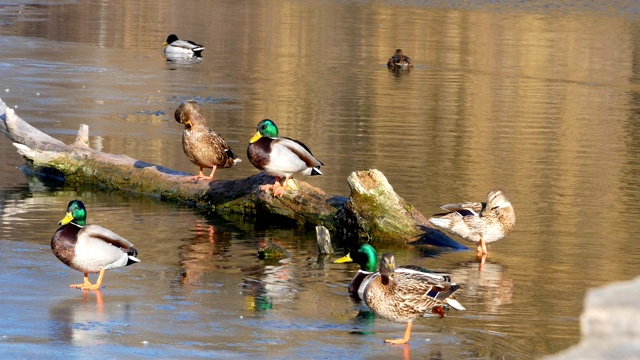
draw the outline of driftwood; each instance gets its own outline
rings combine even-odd
[[[98,186],[104,189],[138,193],[158,197],[165,201],[186,204],[227,216],[235,215],[289,219],[303,226],[324,226],[336,235],[376,241],[407,242],[415,241],[460,249],[463,247],[433,227],[424,216],[396,194],[382,173],[376,170],[353,172],[347,179],[352,192],[349,198],[331,196],[303,181],[295,179],[282,197],[275,198],[268,192],[259,190],[260,185],[274,181],[272,177],[261,173],[244,179],[193,183],[189,181],[191,175],[135,159],[128,156],[105,153],[93,150],[89,146],[88,126],[82,124],[74,144],[68,145],[43,133],[23,120],[0,99],[0,129],[14,144],[20,154],[26,159],[29,170],[37,174],[63,179],[67,186]]]

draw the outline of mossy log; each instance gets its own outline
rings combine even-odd
[[[320,225],[339,235],[367,240],[404,243],[418,240],[422,242],[459,249],[463,247],[433,227],[424,216],[394,192],[384,175],[376,170],[353,172],[347,179],[352,192],[349,198],[331,196],[303,181],[294,179],[284,195],[276,198],[269,192],[259,190],[260,185],[275,181],[271,176],[260,174],[238,180],[203,182],[190,182],[191,175],[121,155],[100,152],[89,148],[88,126],[82,124],[75,142],[67,145],[35,128],[22,119],[0,99],[0,128],[26,160],[30,170],[37,174],[58,177],[70,186],[90,186],[157,197],[165,201],[185,204],[227,216],[236,215],[290,219],[298,224],[311,227]]]

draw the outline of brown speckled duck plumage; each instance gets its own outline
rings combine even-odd
[[[429,219],[431,223],[478,245],[478,254],[487,254],[486,244],[497,241],[509,234],[514,227],[516,218],[514,208],[507,197],[502,190],[495,189],[488,192],[486,202],[470,202],[445,205],[441,207],[449,212],[446,213],[436,214]]]
[[[376,315],[395,322],[407,324],[404,337],[400,339],[388,339],[384,342],[395,344],[403,344],[409,341],[413,321],[417,318],[437,310],[442,311],[442,307],[447,305],[459,310],[464,310],[463,306],[450,296],[461,286],[450,282],[448,277],[442,277],[420,271],[408,269],[401,271],[396,271],[395,256],[390,253],[384,253],[381,259],[379,272],[373,274],[363,281],[364,288],[363,297],[366,304]]]
[[[413,65],[411,58],[403,54],[403,51],[400,49],[396,49],[394,55],[390,57],[387,64],[388,68],[393,69],[406,69],[412,67]]]
[[[206,120],[200,112],[200,108],[195,101],[188,101],[181,104],[175,111],[175,120],[184,125],[182,143],[184,152],[191,161],[200,168],[198,175],[192,178],[193,180],[204,179],[212,181],[217,168],[228,168],[241,161],[232,151],[224,139],[217,133],[208,127]],[[211,168],[212,172],[209,176],[205,176],[203,172],[203,168]]]

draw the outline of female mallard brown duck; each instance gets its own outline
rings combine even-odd
[[[52,252],[66,265],[76,270],[84,273],[84,282],[80,284],[71,284],[70,288],[80,288],[84,290],[95,290],[100,289],[106,270],[124,267],[141,261],[135,257],[139,254],[130,242],[110,230],[98,225],[86,225],[86,210],[84,204],[78,200],[73,200],[68,204],[66,216],[59,223],[60,227],[54,234],[51,241]],[[96,284],[91,284],[88,278],[88,273],[100,273]]]
[[[400,69],[407,69],[413,66],[412,60],[408,56],[404,55],[401,49],[396,49],[394,55],[390,57],[387,64],[388,68],[395,70]]]
[[[192,41],[186,40],[181,40],[174,34],[170,34],[167,38],[166,42],[163,43],[164,48],[164,52],[167,57],[188,56],[201,56],[201,52],[205,49],[205,47]]]
[[[351,281],[348,288],[349,293],[355,300],[362,300],[365,287],[370,279],[369,276],[379,270],[377,253],[373,246],[367,243],[363,243],[355,250],[350,251],[348,254],[334,261],[334,263],[345,263],[354,262],[360,265],[360,268]],[[407,265],[395,268],[395,272],[422,272],[428,274],[427,276],[432,277],[438,281],[450,282],[450,274],[433,272],[427,269],[414,265]]]
[[[428,220],[433,224],[459,236],[469,241],[477,244],[477,251],[478,255],[487,254],[487,243],[495,242],[503,238],[513,229],[516,219],[514,209],[509,200],[502,190],[495,189],[488,192],[486,203],[477,202],[473,202],[443,205],[442,208],[448,211],[448,213],[437,214]]]
[[[309,148],[299,141],[284,137],[278,137],[278,129],[275,123],[269,119],[265,119],[258,124],[256,134],[251,138],[247,151],[247,155],[251,163],[260,170],[276,178],[275,183],[261,186],[261,190],[273,189],[274,196],[281,196],[289,185],[289,180],[293,174],[298,173],[305,175],[323,175],[319,168],[324,164],[314,157]],[[280,177],[285,177],[284,183],[280,186]]]
[[[208,127],[206,120],[200,113],[200,109],[195,101],[186,101],[179,106],[175,112],[175,120],[184,125],[182,143],[184,152],[187,156],[195,165],[199,166],[199,174],[190,180],[195,181],[200,179],[213,180],[217,168],[228,168],[242,161],[237,158],[225,141],[220,135]],[[212,172],[209,176],[205,176],[203,172],[203,168],[211,168]]]
[[[381,258],[379,271],[365,278],[361,286],[364,286],[363,298],[367,306],[377,315],[392,321],[407,324],[403,339],[386,339],[385,342],[393,344],[404,344],[409,342],[412,328],[412,324],[415,319],[435,310],[440,313],[443,306],[448,305],[459,310],[465,310],[459,302],[449,297],[461,286],[441,279],[437,276],[420,271],[407,269],[400,271],[396,268],[394,255],[390,253],[384,253]]]

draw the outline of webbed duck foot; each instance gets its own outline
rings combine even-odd
[[[99,290],[101,288],[101,284],[97,284],[97,283],[95,284],[90,284],[87,286],[83,286],[79,289],[86,290],[90,290],[88,291],[95,290]]]
[[[209,180],[209,181],[213,180],[214,175],[216,170],[214,167],[212,173],[208,176],[204,174],[203,169],[201,168],[198,175],[196,175],[190,178],[191,183],[192,182],[196,182],[199,180]]]
[[[394,345],[406,344],[408,343],[410,339],[410,335],[412,328],[412,322],[408,322],[407,325],[405,332],[404,337],[399,339],[386,339],[385,342]]]
[[[191,177],[189,181],[193,182],[197,182],[200,180],[213,180],[213,177],[202,175],[197,175],[192,177]]]
[[[97,290],[101,288],[101,286],[103,279],[105,271],[104,269],[101,269],[99,275],[99,276],[95,284],[91,284],[88,278],[88,274],[84,274],[84,283],[80,284],[73,284],[69,286],[72,288],[78,288],[84,290]]]
[[[287,188],[283,186],[278,182],[274,183],[276,184],[270,184],[262,185],[260,186],[260,190],[265,191],[272,190],[273,192],[274,197],[281,197],[286,189]]]
[[[283,196],[284,193],[287,188],[286,186],[274,186],[274,195],[275,197],[279,197]]]
[[[83,288],[92,286],[88,278],[88,274],[84,274],[84,282],[79,284],[71,284],[70,283],[69,288],[83,289]]]
[[[408,343],[408,340],[403,339],[405,338],[402,338],[398,339],[386,339],[385,342],[393,345],[397,345],[404,344]]]

